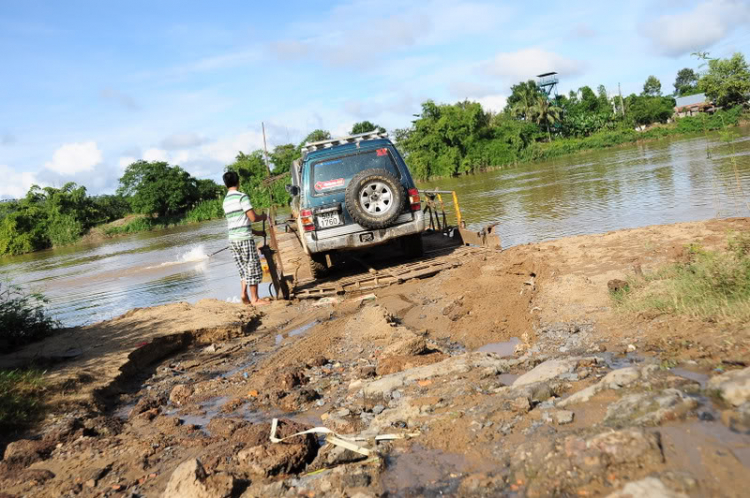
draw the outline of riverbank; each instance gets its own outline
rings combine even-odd
[[[0,357],[0,366],[9,367],[45,356],[50,414],[30,440],[10,444],[0,465],[0,485],[6,494],[54,496],[69,493],[135,493],[145,496],[177,496],[200,490],[208,496],[332,496],[435,495],[606,496],[621,491],[637,495],[658,489],[666,496],[743,496],[750,473],[750,394],[741,382],[749,376],[750,335],[745,322],[720,313],[710,317],[659,309],[631,310],[617,300],[622,286],[691,260],[690,246],[729,255],[729,239],[750,229],[750,218],[738,218],[647,227],[517,246],[499,253],[488,253],[429,279],[405,282],[367,296],[273,304],[257,317],[244,306],[216,301],[135,310],[114,320],[72,330],[50,342],[33,345],[13,356]],[[325,426],[343,435],[398,434],[405,438],[383,443],[357,442],[378,452],[368,458],[337,446],[319,446],[313,436],[300,436],[279,444],[270,443],[271,418],[280,418],[279,437],[313,426]]]

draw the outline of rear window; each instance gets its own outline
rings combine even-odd
[[[377,168],[386,169],[400,179],[400,172],[387,148],[380,148],[353,152],[353,153],[337,157],[328,158],[312,164],[312,187],[313,195],[322,195],[345,189],[352,177],[363,170]]]

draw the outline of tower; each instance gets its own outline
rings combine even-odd
[[[556,100],[558,95],[557,92],[557,86],[559,81],[556,72],[550,72],[537,75],[538,80],[537,85],[545,94],[549,100]]]

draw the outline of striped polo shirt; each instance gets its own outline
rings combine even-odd
[[[234,240],[238,241],[252,239],[251,222],[245,213],[253,208],[247,194],[234,190],[230,190],[227,194],[223,202],[223,209],[225,213],[227,221],[229,238],[230,241]]]

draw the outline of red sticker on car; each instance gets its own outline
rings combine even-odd
[[[377,156],[385,156],[389,153],[388,152],[386,148],[376,149]]]
[[[325,181],[320,181],[315,183],[314,187],[316,191],[321,191],[343,186],[345,181],[343,177],[338,179],[334,179]]]

